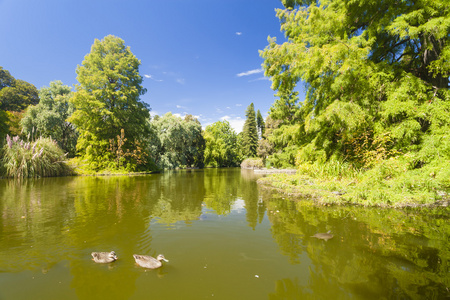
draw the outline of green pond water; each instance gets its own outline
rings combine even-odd
[[[253,172],[236,169],[208,169],[135,176],[45,178],[25,181],[0,180],[0,299],[290,299],[442,299],[450,297],[450,233],[449,210],[445,208],[418,211],[353,207],[315,207],[309,200],[293,201],[288,197],[258,187]],[[145,254],[155,256],[161,253],[170,261],[158,270],[146,270],[135,264],[132,254]],[[115,251],[119,259],[111,264],[97,264],[91,260],[91,251]],[[330,230],[334,237],[327,241],[310,237]]]

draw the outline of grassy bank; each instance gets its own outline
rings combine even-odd
[[[448,190],[450,186],[450,164],[443,162],[435,166],[431,164],[419,169],[411,169],[409,161],[403,157],[387,159],[368,170],[355,169],[349,164],[338,162],[330,162],[323,164],[315,164],[305,163],[300,165],[296,175],[276,174],[257,180],[259,184],[276,189],[292,196],[298,196],[311,198],[319,204],[325,205],[336,204],[353,204],[367,206],[394,207],[410,207],[448,205]]]

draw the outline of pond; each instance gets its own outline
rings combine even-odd
[[[418,211],[353,207],[317,207],[307,200],[296,200],[258,187],[252,171],[236,169],[205,169],[136,176],[46,178],[26,181],[0,180],[0,299],[281,299],[440,299],[450,297],[450,235],[449,210],[445,208]],[[135,264],[133,254],[157,255],[161,253],[170,261],[155,271],[144,269]],[[108,264],[97,264],[91,260],[91,251],[116,251],[119,260]],[[329,232],[335,237],[328,240],[313,238],[313,234]]]

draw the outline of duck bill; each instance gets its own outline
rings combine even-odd
[[[170,261],[164,258],[162,259],[166,262],[168,262]]]

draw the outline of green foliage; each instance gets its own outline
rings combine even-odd
[[[0,89],[0,109],[7,111],[21,111],[30,105],[34,105],[39,102],[38,91],[35,86],[29,83],[19,79],[15,79],[10,82],[6,80],[2,83],[5,84],[9,83],[12,85],[8,86],[7,85]]]
[[[419,201],[435,199],[436,193],[425,187],[431,184],[419,175],[421,170],[427,174],[438,174],[434,170],[450,159],[447,142],[450,123],[448,118],[450,94],[449,89],[450,68],[448,62],[450,51],[450,8],[444,0],[414,2],[410,1],[394,2],[328,0],[324,1],[284,1],[287,10],[276,10],[288,42],[277,44],[275,39],[269,38],[269,45],[262,53],[266,75],[272,77],[272,85],[280,99],[275,102],[268,116],[280,122],[266,134],[266,138],[273,146],[273,153],[267,160],[282,156],[289,158],[289,153],[298,148],[297,163],[309,175],[304,165],[312,165],[319,169],[330,163],[332,168],[336,163],[349,164],[349,169],[362,168],[380,180],[379,191],[388,186],[397,192],[410,190],[401,184],[400,179],[408,183],[412,177],[420,183],[421,193],[414,184],[417,194],[432,193]],[[385,175],[394,160],[406,164],[405,173]],[[301,80],[307,88],[306,100],[299,106],[297,99],[296,86]],[[366,196],[372,199],[389,197],[399,200],[394,194],[383,193]],[[440,189],[448,186],[445,182],[433,179],[433,188]],[[369,187],[362,184],[362,191]],[[370,172],[381,173],[378,177]]]
[[[19,125],[23,110],[30,105],[37,104],[39,101],[38,92],[35,86],[22,80],[15,79],[10,73],[10,72],[4,69],[0,65],[0,142],[0,146],[1,146],[7,134],[19,135],[21,132]]]
[[[277,46],[275,39],[269,39],[269,46],[261,54],[265,59],[266,75],[272,77],[274,89],[278,90],[279,101],[293,104],[281,106],[287,108],[293,107],[294,113],[280,113],[279,104],[274,104],[271,115],[276,119],[287,119],[289,115],[301,116],[295,119],[306,124],[305,130],[297,140],[300,147],[312,142],[317,151],[325,150],[328,159],[333,155],[344,157],[348,146],[348,140],[361,133],[368,132],[373,135],[373,140],[389,131],[393,148],[405,150],[417,149],[424,135],[433,124],[433,117],[429,106],[437,106],[448,97],[448,68],[444,62],[448,51],[449,9],[442,1],[426,1],[412,5],[405,1],[400,4],[359,1],[322,1],[318,4],[300,1],[286,3],[297,7],[297,9],[278,10],[277,14],[282,23],[281,27],[287,35],[288,42]],[[299,80],[305,81],[308,91],[307,98],[302,106],[295,110],[295,86]],[[438,111],[447,107],[436,107]]]
[[[90,164],[92,169],[110,168],[115,161],[114,155],[109,152],[110,146],[110,140],[121,134],[122,128],[127,136],[127,140],[123,146],[123,150],[133,152],[149,133],[148,123],[149,111],[146,104],[140,101],[139,97],[147,91],[141,86],[142,78],[139,73],[140,62],[125,45],[122,39],[109,35],[101,41],[96,39],[90,53],[86,55],[82,65],[77,67],[77,79],[80,83],[76,87],[76,91],[70,101],[76,109],[68,120],[75,125],[79,133],[77,144],[77,149],[82,158]]]
[[[0,66],[0,90],[6,87],[9,87],[14,85],[15,79],[10,73],[9,71]]]
[[[151,157],[160,169],[173,169],[179,167],[203,167],[203,154],[205,143],[202,133],[202,128],[200,122],[191,115],[187,115],[184,120],[174,115],[173,116],[170,112],[161,117],[157,116],[151,123],[151,136],[149,140]]]
[[[75,156],[77,136],[76,130],[72,124],[66,121],[74,111],[73,104],[68,101],[72,95],[71,88],[60,81],[54,81],[50,83],[50,87],[42,87],[39,91],[40,102],[36,105],[28,107],[20,123],[23,129],[25,135],[46,137],[50,137],[56,141],[60,147],[72,157]]]
[[[258,110],[256,116],[257,125],[258,133],[259,137],[262,137],[264,135],[265,131],[265,123],[263,118],[259,109]]]
[[[246,114],[246,121],[245,121],[242,133],[243,138],[243,142],[242,146],[243,152],[244,157],[252,157],[256,156],[256,153],[258,141],[258,136],[257,125],[254,107],[253,102],[247,107]]]
[[[2,162],[5,172],[4,176],[7,177],[24,178],[29,177],[38,177],[61,176],[68,175],[72,172],[65,162],[65,157],[64,152],[60,149],[55,141],[50,138],[40,138],[32,142],[26,142],[22,140],[17,136],[11,138],[7,135],[7,140],[2,150],[3,154]]]
[[[204,137],[206,144],[204,155],[205,159],[205,165],[215,167],[226,167],[237,166],[241,163],[241,158],[238,152],[238,138],[235,132],[231,127],[228,121],[224,120],[225,121],[219,121],[207,126],[204,133]]]

